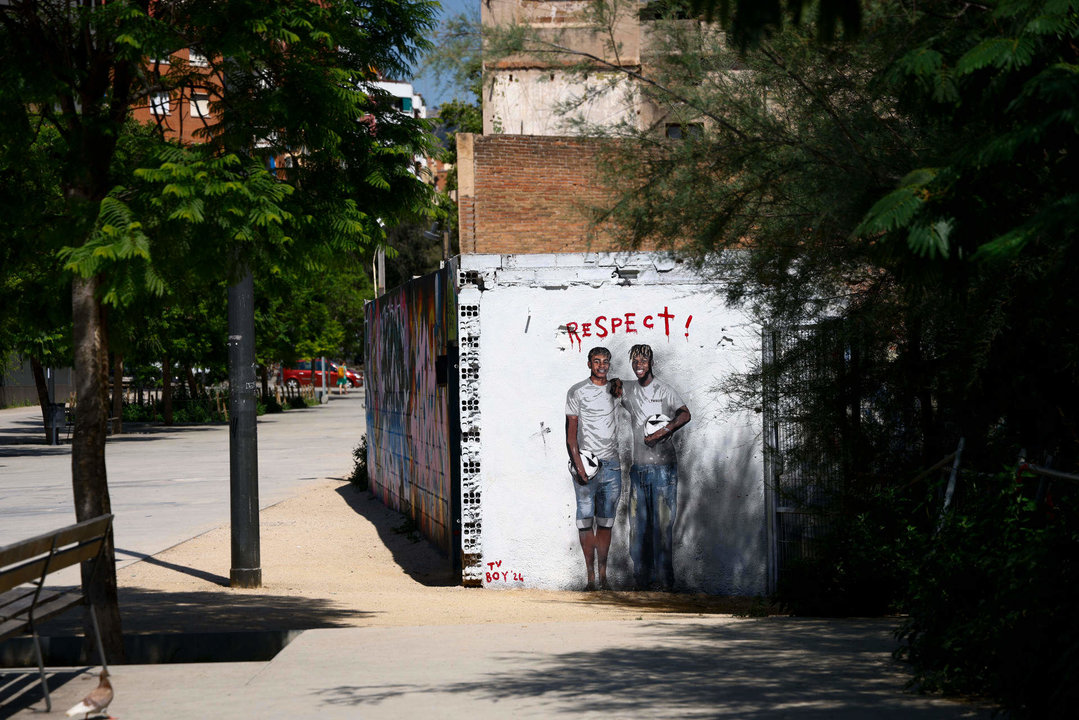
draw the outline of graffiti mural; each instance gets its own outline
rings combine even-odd
[[[408,513],[428,538],[460,559],[461,582],[490,588],[603,589],[677,589],[750,596],[768,591],[769,555],[760,409],[732,405],[721,388],[728,377],[750,370],[761,357],[761,328],[723,300],[722,285],[659,255],[464,255],[443,272],[413,281],[367,306],[368,463],[374,492],[389,506]]]
[[[482,540],[476,562],[482,585],[493,588],[529,587],[576,590],[688,590],[727,594],[755,594],[767,591],[768,553],[760,415],[751,408],[733,406],[721,387],[733,374],[749,370],[761,355],[761,328],[723,300],[721,283],[695,275],[692,269],[645,255],[472,256],[461,259],[485,274],[479,298],[478,411],[473,420],[484,436],[478,452]]]
[[[450,446],[445,358],[448,341],[454,337],[452,285],[447,283],[448,272],[440,272],[411,281],[367,304],[365,312],[367,333],[365,351],[367,372],[366,403],[368,442],[368,465],[372,491],[388,506],[410,516],[423,534],[448,553],[452,536],[450,513]]]

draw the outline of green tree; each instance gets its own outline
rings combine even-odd
[[[434,42],[424,58],[423,65],[443,86],[453,89],[453,99],[438,106],[434,132],[442,139],[443,151],[439,157],[451,167],[439,205],[444,211],[440,217],[441,231],[450,233],[450,255],[454,255],[459,247],[459,235],[457,205],[452,199],[457,189],[457,157],[456,136],[458,132],[479,134],[483,132],[482,108],[483,66],[482,28],[478,6],[474,6],[461,13],[445,18],[435,35]],[[406,226],[398,230],[398,235],[422,241],[423,237],[419,230]]]
[[[365,84],[378,70],[391,73],[405,67],[419,49],[432,22],[433,4],[422,0],[263,3],[252,0],[169,2],[126,0],[58,5],[31,0],[13,0],[0,6],[0,108],[5,142],[31,146],[42,128],[53,128],[60,139],[53,155],[62,206],[55,223],[70,274],[74,357],[78,400],[72,462],[76,515],[80,520],[110,511],[105,465],[107,354],[104,307],[134,300],[137,287],[163,294],[176,264],[157,260],[171,246],[198,249],[187,260],[210,273],[246,267],[270,268],[294,242],[298,257],[318,257],[325,245],[357,246],[379,239],[379,216],[422,209],[427,191],[409,172],[411,154],[425,143],[422,126],[396,114]],[[127,174],[119,150],[132,109],[159,90],[207,88],[219,121],[204,129],[206,150],[170,150],[162,162],[148,163],[142,179]],[[111,545],[103,569],[88,589],[97,607],[105,609],[101,622],[110,656],[123,657]],[[262,167],[269,154],[296,158],[286,181],[273,182]],[[152,215],[139,215],[148,205],[137,198],[136,182],[156,184],[162,203]],[[208,75],[176,57],[191,47],[212,61]],[[147,232],[163,220],[186,227],[186,232]],[[158,59],[174,58],[166,71]],[[285,234],[286,220],[296,231]]]
[[[30,362],[37,387],[43,422],[47,422],[49,401],[43,367],[70,364],[70,305],[62,302],[67,290],[60,263],[54,252],[64,244],[58,229],[63,207],[58,176],[52,160],[60,138],[51,128],[42,128],[33,142],[14,142],[0,126],[0,211],[6,219],[6,230],[0,250],[0,266],[6,270],[0,277],[0,307],[5,308],[0,320],[0,364],[14,357]]]
[[[756,408],[762,385],[797,394],[803,442],[784,461],[809,465],[819,460],[841,468],[831,507],[841,520],[813,577],[850,584],[827,586],[831,606],[862,591],[855,568],[902,573],[915,581],[906,597],[902,577],[889,585],[914,614],[904,636],[918,678],[935,687],[990,694],[1021,715],[1044,716],[1070,706],[1076,631],[1067,603],[1040,604],[1036,619],[1017,588],[1067,585],[1078,552],[1073,491],[1056,487],[1052,507],[1024,501],[989,480],[1021,452],[1069,470],[1079,466],[1079,356],[1076,352],[1077,290],[1070,277],[1075,261],[1079,15],[1074,2],[999,0],[978,5],[940,0],[916,3],[863,2],[859,36],[824,44],[814,23],[778,24],[743,47],[681,12],[649,18],[650,62],[644,70],[621,69],[666,124],[693,129],[676,141],[636,126],[580,129],[618,137],[608,160],[617,201],[596,216],[615,224],[628,247],[652,244],[679,252],[726,282],[730,301],[746,305],[761,322],[776,328],[816,327],[780,358],[731,388]],[[990,487],[993,503],[971,499],[938,536],[939,497],[926,506],[924,487],[908,481],[957,446],[966,440],[962,460],[971,489]],[[519,30],[500,37],[503,52],[565,53],[594,67],[597,61],[547,38]],[[808,362],[820,371],[798,386],[784,384],[789,367]],[[1043,656],[1025,638],[1053,636],[1059,634]],[[990,642],[1010,651],[989,655],[979,650],[989,632]],[[993,576],[991,603],[978,582]],[[1007,537],[985,538],[1007,521]],[[1035,683],[1025,666],[1045,670]]]

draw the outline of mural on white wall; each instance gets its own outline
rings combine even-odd
[[[479,387],[483,474],[481,484],[483,585],[496,588],[535,587],[554,589],[681,589],[727,594],[757,594],[768,589],[760,415],[751,409],[732,408],[719,388],[732,373],[747,371],[760,354],[760,328],[724,302],[716,284],[704,282],[687,273],[641,273],[631,285],[612,276],[611,269],[586,267],[575,274],[563,266],[586,256],[548,256],[528,260],[532,267],[486,274],[480,307]]]
[[[628,413],[631,442],[630,470],[631,492],[628,512],[630,529],[630,551],[636,588],[672,590],[675,586],[673,563],[673,536],[677,515],[678,451],[674,442],[674,434],[692,420],[690,410],[680,394],[673,386],[655,376],[653,350],[647,343],[631,346],[628,359],[634,377],[626,383],[615,381],[615,394],[619,395]]]
[[[573,385],[566,395],[566,442],[576,501],[576,521],[587,574],[586,590],[611,590],[607,577],[607,560],[623,485],[621,471],[624,464],[630,467],[630,497],[628,506],[629,542],[635,589],[673,590],[675,583],[673,565],[673,536],[677,510],[678,463],[673,434],[691,420],[691,413],[679,393],[669,384],[655,377],[653,370],[653,351],[647,343],[631,346],[628,360],[635,378],[625,384],[620,378],[610,377],[611,351],[600,345],[589,350],[587,365],[590,377]],[[620,406],[627,410],[631,453],[625,460],[619,456],[618,426]]]
[[[600,589],[608,589],[607,562],[622,488],[621,465],[617,427],[618,405],[613,383],[607,382],[611,359],[610,351],[603,347],[595,347],[589,351],[587,365],[590,376],[574,384],[566,394],[566,439],[576,505],[576,525],[585,560],[588,590],[596,590],[598,581]]]

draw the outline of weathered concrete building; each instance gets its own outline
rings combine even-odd
[[[650,46],[649,24],[640,20],[641,3],[622,0],[607,4],[608,14],[598,18],[593,3],[582,0],[539,1],[535,0],[482,0],[480,17],[485,28],[515,25],[530,29],[535,39],[527,45],[534,51],[484,60],[486,80],[483,101],[483,134],[540,135],[573,135],[580,122],[608,127],[621,124],[644,129],[660,121],[659,109],[640,95],[635,78],[646,64]],[[585,72],[566,72],[571,65]]]

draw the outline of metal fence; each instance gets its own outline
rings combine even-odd
[[[810,327],[766,328],[764,332],[762,376],[764,399],[766,489],[771,543],[771,584],[774,589],[784,571],[795,560],[814,557],[820,540],[829,532],[833,523],[835,505],[842,490],[842,424],[839,419],[853,410],[839,392],[851,355],[836,322]]]

